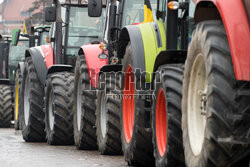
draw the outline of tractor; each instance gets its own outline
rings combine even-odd
[[[122,154],[120,131],[120,99],[108,98],[108,95],[114,94],[118,95],[120,91],[120,75],[116,75],[116,72],[120,72],[122,68],[122,60],[117,57],[117,45],[119,34],[122,28],[127,25],[138,24],[145,22],[153,21],[152,9],[149,1],[132,0],[134,1],[126,0],[119,1],[115,0],[108,0],[106,6],[106,18],[104,26],[104,34],[101,44],[85,45],[80,49],[75,69],[75,82],[74,105],[74,132],[75,142],[77,149],[94,149],[98,148],[101,154],[108,155],[115,155]],[[99,17],[103,8],[100,8],[102,1],[89,1],[89,16],[94,17]],[[156,1],[152,1],[152,6],[156,8]]]
[[[13,39],[13,45],[16,46],[13,50],[15,56],[11,56],[11,57],[15,62],[15,63],[12,69],[12,75],[14,81],[15,79],[14,101],[15,99],[14,108],[14,118],[15,124],[14,126],[16,130],[21,130],[22,128],[21,123],[18,122],[20,122],[19,111],[21,111],[21,106],[19,102],[21,101],[20,97],[21,91],[21,87],[22,79],[24,68],[25,50],[31,47],[38,46],[46,44],[46,40],[50,29],[50,26],[46,25],[45,26],[41,26],[33,28],[32,29],[32,33],[30,34],[20,34],[20,30],[19,29],[13,30],[13,35],[12,33]],[[25,41],[22,39],[26,39]]]
[[[15,70],[17,67],[17,65],[22,57],[22,54],[28,46],[29,42],[28,38],[24,37],[20,38],[20,42],[19,40],[18,45],[14,43],[15,39],[15,36],[5,35],[1,37],[1,46],[0,50],[1,50],[1,73],[1,105],[2,109],[1,110],[0,123],[0,127],[10,127],[11,125],[11,120],[14,120],[13,105],[13,94],[14,90],[15,74]]]
[[[11,125],[11,121],[13,117],[12,98],[13,95],[12,86],[13,88],[11,80],[9,78],[9,53],[11,42],[11,36],[5,35],[4,36],[0,35],[0,81],[0,95],[1,93],[0,102],[1,106],[0,115],[0,127],[10,127]]]
[[[195,167],[216,166],[221,167],[238,165],[243,166],[249,163],[249,96],[250,56],[248,55],[250,38],[249,23],[249,1],[229,1],[210,0],[184,1],[158,0],[156,16],[158,22],[127,26],[121,30],[117,52],[119,57],[124,59],[122,71],[124,75],[121,88],[123,97],[121,110],[122,134],[123,147],[126,160],[133,165],[152,165],[153,161],[142,164],[151,155],[155,155],[155,166],[182,166]],[[150,148],[151,134],[154,154],[149,154]],[[230,12],[237,7],[237,12]]]
[[[41,142],[47,140],[47,143],[51,145],[68,145],[74,143],[73,132],[73,114],[72,110],[73,104],[74,76],[73,67],[75,63],[77,52],[82,44],[93,43],[101,39],[101,28],[102,18],[88,18],[87,2],[69,0],[63,1],[54,0],[52,6],[45,9],[45,21],[53,23],[49,34],[49,44],[31,48],[25,51],[25,66],[21,91],[22,114],[23,137],[26,142]]]

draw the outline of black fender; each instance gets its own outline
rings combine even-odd
[[[32,58],[32,61],[35,67],[36,71],[36,72],[38,76],[39,81],[44,85],[45,85],[47,73],[48,70],[46,64],[44,57],[44,56],[40,47],[38,46],[39,47],[35,47],[27,49],[25,53],[25,58],[30,57]]]
[[[132,56],[133,64],[132,64],[134,72],[136,72],[136,69],[140,69],[141,71],[145,71],[145,58],[144,49],[143,40],[140,29],[136,26],[134,25],[130,25],[124,27],[121,32],[120,35],[118,42],[118,46],[117,51],[118,57],[123,58],[123,57],[125,53],[127,44],[130,42],[131,42],[132,50]]]
[[[155,61],[154,66],[154,72],[156,72],[159,66],[160,67],[161,65],[168,64],[176,64],[183,63],[184,65],[187,55],[187,51],[185,50],[167,50],[169,51],[164,51],[160,52]]]
[[[19,62],[18,65],[18,69],[19,67],[22,77],[24,72],[25,66],[24,62]]]
[[[185,62],[187,55],[187,50],[169,50],[167,51],[163,51],[159,53],[155,61],[154,66],[153,77],[152,82],[153,82],[155,78],[156,72],[160,66],[164,65],[165,64],[185,64]],[[154,87],[154,84],[151,84],[151,88],[153,91]]]
[[[0,85],[10,85],[10,80],[8,79],[0,79]]]
[[[102,76],[103,73],[117,73],[122,71],[122,67],[124,67],[120,64],[116,64],[114,65],[106,65],[101,68],[99,74],[99,79],[98,83],[99,82],[98,84],[101,84],[101,89],[104,89],[105,87],[105,82],[104,82],[106,75],[104,75]]]
[[[69,65],[57,64],[59,65],[53,65],[48,69],[47,76],[53,73],[62,72],[70,72],[74,73],[74,71],[72,70],[74,70],[73,66]]]
[[[117,64],[113,65],[106,65],[101,68],[99,74],[100,76],[100,73],[107,72],[121,72],[122,71],[122,67],[124,67],[120,64]]]
[[[122,67],[124,67],[120,64],[115,64],[113,65],[106,65],[101,68],[99,74],[99,80],[102,80],[101,75],[101,74],[106,73],[112,73],[121,72],[122,71]]]

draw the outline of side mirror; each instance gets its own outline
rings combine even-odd
[[[88,0],[88,13],[89,17],[100,17],[102,13],[102,0]]]
[[[20,29],[14,29],[12,32],[12,45],[17,46],[18,42],[19,42],[20,32],[21,32]]]
[[[48,22],[55,22],[56,20],[56,6],[51,6],[53,7],[46,7],[45,10],[45,21]]]

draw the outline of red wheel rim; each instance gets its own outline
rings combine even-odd
[[[125,138],[127,143],[128,143],[131,141],[133,132],[134,118],[134,82],[134,78],[131,65],[129,65],[126,70],[125,78],[124,82],[123,97],[123,126]]]
[[[167,138],[167,120],[166,107],[166,103],[165,99],[164,92],[163,88],[160,88],[157,96],[156,109],[156,135],[158,151],[161,157],[164,156],[166,150]]]

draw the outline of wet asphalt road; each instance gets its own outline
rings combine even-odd
[[[26,143],[23,139],[20,131],[17,132],[13,129],[0,129],[0,167],[125,167],[126,165],[122,156],[104,156],[100,155],[98,151],[82,151],[76,150],[74,146],[50,146],[46,143]]]

